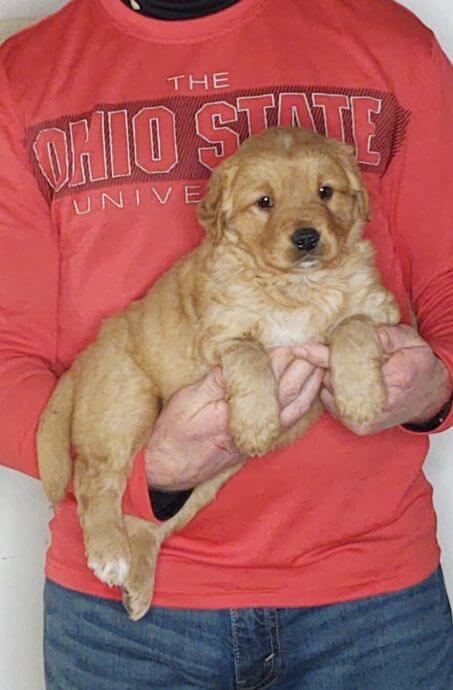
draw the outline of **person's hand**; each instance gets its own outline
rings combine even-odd
[[[452,394],[452,386],[448,371],[442,361],[436,357],[429,345],[409,326],[401,325],[392,327],[381,327],[378,332],[387,360],[383,366],[382,373],[387,392],[387,402],[381,415],[374,423],[355,426],[341,419],[335,404],[329,371],[329,349],[325,346],[312,343],[303,348],[307,360],[326,368],[321,395],[321,399],[329,413],[358,435],[370,435],[401,424],[424,422],[436,415]],[[303,350],[297,350],[301,357]]]
[[[146,469],[148,484],[155,489],[165,491],[180,491],[189,489],[214,476],[227,467],[235,465],[245,459],[238,450],[228,432],[228,405],[225,401],[221,369],[217,368],[200,381],[181,389],[170,399],[157,420],[146,453]],[[315,398],[319,395],[324,371],[313,364],[295,357],[290,348],[276,348],[269,353],[272,368],[279,385],[279,400],[281,408],[281,418],[283,429],[288,428],[307,412]]]

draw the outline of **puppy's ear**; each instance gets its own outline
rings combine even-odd
[[[222,238],[232,209],[231,191],[232,183],[236,173],[236,167],[224,162],[214,171],[209,181],[206,194],[202,201],[197,205],[197,214],[200,221],[214,245],[218,245]]]
[[[351,185],[351,190],[355,199],[357,218],[364,222],[369,222],[371,218],[369,202],[369,196],[358,170],[355,172],[350,169],[346,169],[347,174]]]
[[[363,222],[367,222],[371,219],[368,193],[365,187],[356,158],[353,147],[342,145],[343,153],[342,157],[343,161],[343,167],[349,181],[352,193],[355,199],[355,208],[357,219]]]

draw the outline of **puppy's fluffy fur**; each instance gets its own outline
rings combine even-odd
[[[55,505],[62,497],[72,472],[70,447],[76,448],[74,484],[89,566],[103,582],[123,587],[125,605],[132,619],[140,619],[150,607],[156,559],[163,539],[184,525],[215,496],[221,485],[240,468],[229,468],[197,488],[178,515],[160,525],[122,514],[122,498],[134,454],[147,443],[158,412],[173,393],[204,376],[210,368],[221,364],[229,407],[229,428],[237,446],[249,456],[258,456],[303,434],[319,414],[322,406],[318,400],[298,424],[284,433],[281,428],[276,384],[266,350],[275,346],[301,345],[311,340],[330,344],[332,379],[337,406],[344,417],[359,423],[376,418],[385,402],[385,391],[381,377],[382,353],[375,326],[398,323],[399,312],[392,294],[381,286],[370,242],[361,238],[361,229],[368,216],[368,200],[352,152],[340,143],[297,128],[273,128],[245,142],[237,152],[213,173],[206,197],[199,207],[199,218],[208,235],[202,244],[170,269],[141,300],[132,303],[124,312],[106,319],[95,342],[80,355],[59,382],[42,416],[38,436],[39,467],[45,490]],[[316,248],[300,249],[294,245],[294,232],[302,228],[316,228],[321,238]]]

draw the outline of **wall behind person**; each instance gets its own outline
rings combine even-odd
[[[44,556],[47,539],[47,524],[50,513],[38,482],[0,467],[0,690],[44,690],[42,663],[42,593]],[[425,467],[427,476],[433,484],[435,501],[439,519],[439,537],[443,550],[443,564],[450,596],[453,602],[453,492],[453,431],[432,438],[431,452]],[[403,4],[413,11],[436,32],[445,50],[453,59],[453,12],[450,0],[401,0]],[[30,19],[56,10],[64,4],[63,0],[0,0],[0,40],[27,23]]]

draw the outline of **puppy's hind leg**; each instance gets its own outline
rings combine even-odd
[[[124,526],[122,510],[122,500],[134,456],[146,443],[159,409],[159,401],[152,383],[133,361],[121,354],[116,361],[111,356],[108,361],[99,359],[86,369],[85,378],[79,382],[79,399],[74,415],[73,440],[77,456],[74,475],[74,486],[83,533],[88,563],[99,579],[111,586],[123,584],[130,568],[130,550]]]
[[[80,452],[75,462],[74,479],[75,494],[77,499],[79,516],[83,532],[88,565],[99,579],[110,586],[121,585],[129,572],[130,564],[130,551],[123,525],[121,505],[127,479],[127,472],[112,472],[109,468],[111,461],[108,455],[86,458]]]
[[[218,491],[225,482],[240,470],[244,463],[240,463],[221,472],[215,477],[200,484],[193,492],[187,501],[177,514],[165,522],[156,524],[131,516],[125,516],[125,522],[132,554],[132,565],[128,575],[123,585],[123,603],[131,619],[136,621],[141,619],[150,608],[153,592],[156,564],[161,545],[166,538],[176,531],[180,530],[191,521],[200,510],[214,500]]]

